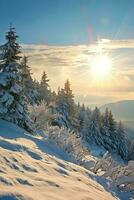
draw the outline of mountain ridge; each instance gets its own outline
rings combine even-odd
[[[101,111],[104,112],[106,108],[107,108],[112,111],[112,112],[114,116],[117,120],[128,121],[134,121],[134,100],[121,100],[119,101],[105,104],[101,106],[100,107]]]

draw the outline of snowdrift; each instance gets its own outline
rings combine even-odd
[[[104,187],[97,183],[97,177],[91,172],[71,162],[71,161],[67,154],[56,146],[50,141],[46,138],[42,138],[41,136],[32,136],[24,130],[19,128],[15,125],[11,123],[0,120],[0,200],[16,200],[20,199],[27,200],[89,200],[113,200],[117,199],[114,194],[108,192],[108,186]]]

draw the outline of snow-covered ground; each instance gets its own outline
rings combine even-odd
[[[46,138],[42,138],[41,136],[32,136],[16,126],[16,125],[0,120],[0,200],[15,200],[19,199],[28,200],[113,200],[118,199],[115,192],[110,192],[110,188],[109,183],[102,179],[97,177],[94,173],[84,168],[73,163],[65,152],[56,146],[50,141]],[[121,199],[128,200],[125,196]],[[102,184],[101,186],[99,182]]]

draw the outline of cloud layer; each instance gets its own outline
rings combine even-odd
[[[23,54],[28,56],[29,60],[29,64],[32,69],[33,75],[36,79],[40,79],[41,75],[44,70],[46,71],[50,80],[50,84],[53,89],[57,90],[58,86],[62,87],[66,79],[68,79],[71,81],[73,90],[77,100],[85,103],[88,105],[93,104],[100,105],[104,103],[124,99],[134,99],[134,61],[133,57],[134,53],[134,40],[115,40],[101,39],[101,40],[92,44],[88,45],[62,46],[36,45],[32,45],[22,44]],[[102,81],[94,80],[91,74],[90,70],[91,62],[92,58],[100,53],[100,50],[102,54],[106,54],[112,60],[113,66],[112,73]]]

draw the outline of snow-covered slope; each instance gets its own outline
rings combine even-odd
[[[18,199],[29,200],[73,200],[77,199],[86,200],[112,200],[117,199],[111,193],[107,192],[108,188],[105,183],[105,188],[96,182],[97,178],[94,174],[87,170],[71,162],[69,158],[65,152],[57,147],[51,142],[46,139],[39,136],[31,136],[22,129],[19,128],[13,124],[0,120],[0,200],[14,200]]]

